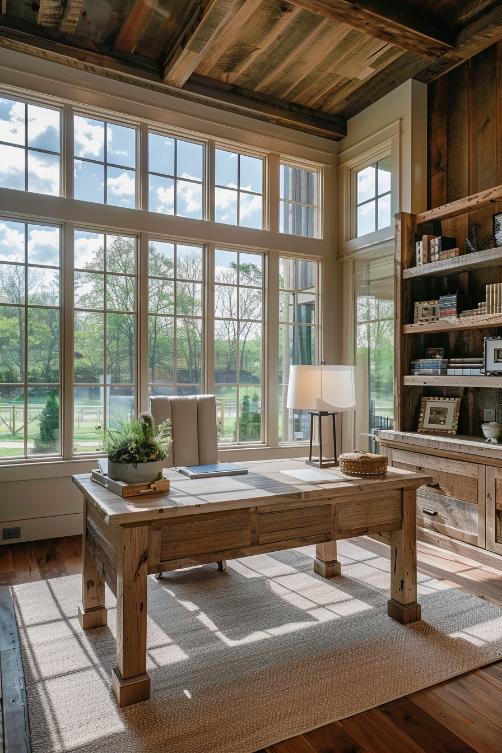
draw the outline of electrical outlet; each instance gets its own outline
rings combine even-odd
[[[3,538],[4,540],[20,538],[21,534],[21,528],[19,527],[11,527],[7,528],[3,528]]]

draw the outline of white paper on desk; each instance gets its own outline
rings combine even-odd
[[[284,474],[305,482],[314,482],[320,483],[325,482],[336,482],[346,480],[342,477],[339,477],[329,473],[324,472],[319,469],[310,468],[308,469],[285,470],[280,472]]]

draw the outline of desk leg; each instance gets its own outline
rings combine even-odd
[[[84,527],[82,547],[82,602],[79,606],[78,614],[81,627],[85,630],[107,625],[107,612],[105,606],[105,583],[102,568],[98,566],[95,560],[95,554],[94,545],[87,532],[86,509],[87,503],[84,499]]]
[[[112,670],[112,689],[120,707],[148,699],[150,695],[150,679],[146,671],[147,604],[148,546],[148,527],[144,526],[122,528],[122,547],[118,558],[117,579],[117,667]]]
[[[331,578],[341,574],[341,565],[337,558],[337,542],[335,541],[328,542],[316,545],[316,558],[314,564],[314,572],[325,578]]]
[[[416,542],[416,490],[402,492],[402,528],[390,533],[391,559],[391,598],[388,602],[388,615],[403,624],[408,624],[420,620],[421,616],[421,608],[417,601],[417,565]]]

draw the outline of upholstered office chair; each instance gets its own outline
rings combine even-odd
[[[169,454],[165,462],[166,467],[174,467],[213,464],[218,462],[218,445],[215,395],[194,395],[192,396],[159,396],[151,398],[151,412],[157,425],[169,418],[172,429],[172,442]],[[218,569],[222,571],[226,569],[226,561],[217,561]],[[157,578],[162,577],[162,573],[158,573]]]

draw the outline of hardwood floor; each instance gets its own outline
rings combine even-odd
[[[420,692],[274,745],[258,753],[502,753],[502,661]],[[80,537],[69,538],[0,547],[0,586],[80,573]],[[419,565],[422,572],[455,585],[465,591],[502,606],[502,572],[452,553],[424,545],[419,546]],[[387,549],[378,542],[366,538],[365,545],[376,553],[386,553]]]

